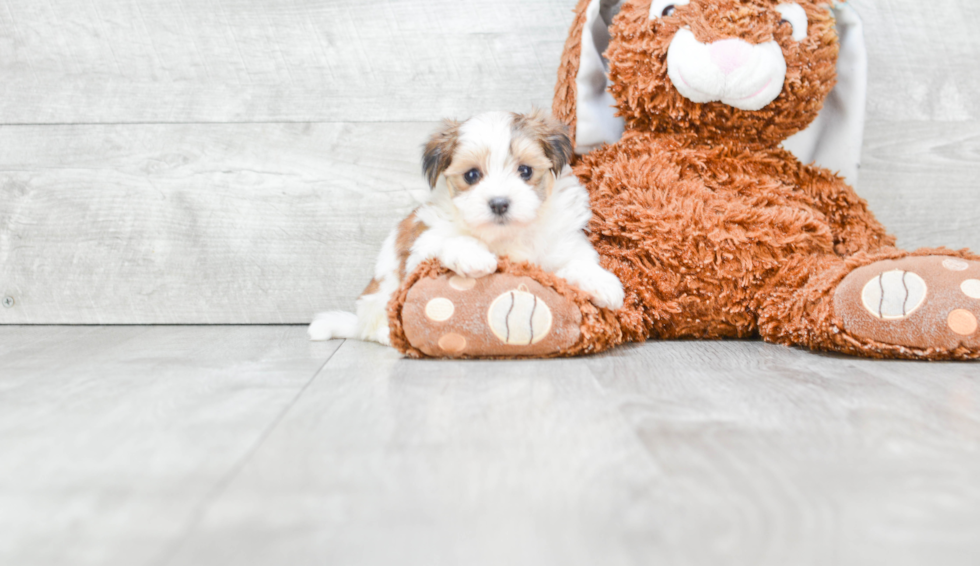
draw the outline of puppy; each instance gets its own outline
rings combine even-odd
[[[507,256],[514,261],[527,261],[563,278],[590,295],[594,305],[618,310],[623,305],[624,291],[618,278],[599,266],[599,258],[584,232],[591,215],[587,192],[568,167],[573,145],[564,126],[538,110],[525,115],[497,112],[478,115],[464,122],[448,121],[431,138],[424,149],[423,170],[432,190],[429,200],[401,222],[385,240],[375,268],[374,277],[357,301],[357,314],[335,311],[319,314],[309,327],[310,339],[355,338],[390,344],[386,304],[406,276],[425,260],[436,257],[443,266],[466,278],[480,278],[496,271],[498,257]]]

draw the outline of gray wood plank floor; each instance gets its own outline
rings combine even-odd
[[[422,362],[401,359],[392,349],[356,342],[308,343],[301,327],[27,327],[0,326],[0,565],[169,565],[179,564],[534,565],[704,564],[785,565],[917,564],[976,565],[980,550],[980,375],[977,364],[886,362],[828,356],[754,342],[655,342],[623,348],[599,357],[558,361],[496,362]]]

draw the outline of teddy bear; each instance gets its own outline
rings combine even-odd
[[[980,358],[980,258],[967,250],[933,249],[903,251],[839,172],[803,162],[781,145],[816,120],[835,85],[840,42],[830,4],[816,0],[580,0],[560,65],[553,110],[585,152],[574,162],[574,171],[589,191],[593,214],[588,233],[606,268],[621,278],[626,293],[625,306],[614,312],[595,307],[576,288],[534,266],[502,259],[496,273],[463,285],[435,261],[424,264],[407,279],[388,305],[392,344],[411,357],[512,358],[566,356],[596,353],[623,343],[659,339],[717,339],[760,338],[766,342],[875,358],[966,360]],[[455,317],[437,321],[426,317],[426,305],[437,298],[455,304]]]

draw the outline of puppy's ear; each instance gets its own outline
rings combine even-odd
[[[552,121],[555,128],[547,137],[543,146],[546,154],[553,164],[552,170],[556,177],[560,175],[564,167],[570,163],[573,155],[573,145],[569,135],[567,126],[556,121]]]
[[[441,128],[431,136],[424,149],[422,163],[423,172],[432,189],[434,190],[440,175],[450,166],[458,138],[461,123],[455,120],[445,120]]]
[[[568,127],[539,109],[535,109],[529,114],[517,116],[516,127],[536,139],[541,146],[546,156],[552,163],[552,170],[557,178],[565,166],[570,163],[573,155],[573,145],[569,133]]]

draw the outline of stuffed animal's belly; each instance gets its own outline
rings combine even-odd
[[[745,172],[737,162],[727,163],[728,167],[700,167],[696,175],[683,175],[690,163],[672,163],[663,155],[632,155],[627,163],[618,161],[623,154],[616,151],[614,162],[592,163],[584,176],[580,165],[578,171],[589,189],[595,214],[591,225],[592,239],[603,260],[620,277],[637,312],[631,325],[663,337],[687,336],[714,337],[751,335],[756,329],[755,303],[782,266],[803,256],[833,254],[833,237],[826,218],[778,179]]]

